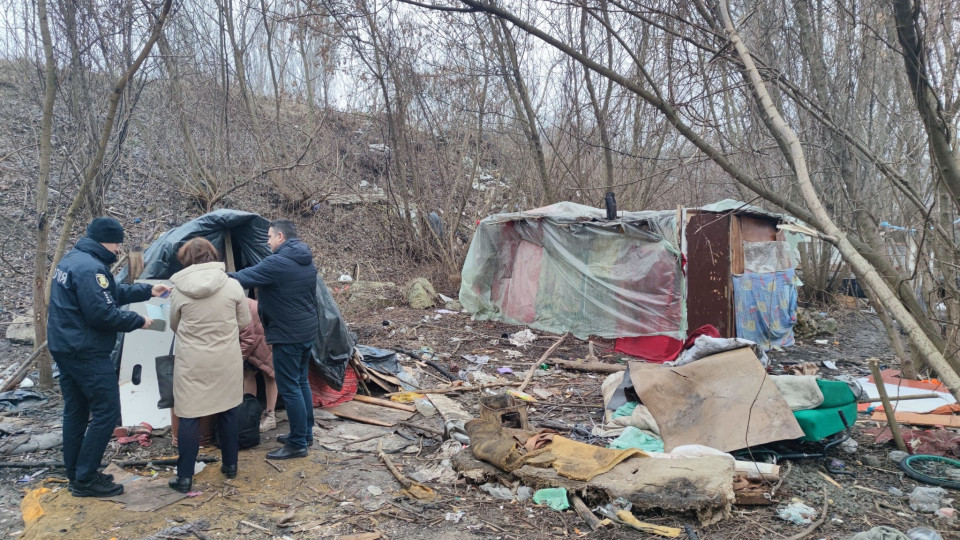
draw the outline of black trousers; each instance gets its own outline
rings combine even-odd
[[[177,436],[179,456],[177,466],[177,476],[181,478],[192,478],[195,471],[196,460],[199,450],[199,418],[179,418],[179,427]],[[238,406],[217,414],[217,427],[222,457],[222,464],[226,466],[237,465],[239,448],[239,419]]]
[[[62,391],[64,408],[63,415],[63,455],[67,476],[70,481],[89,482],[95,478],[106,448],[120,415],[120,400],[117,376],[109,356],[90,357],[53,353],[53,358],[60,370],[59,380]]]

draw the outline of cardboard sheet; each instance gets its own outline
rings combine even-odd
[[[105,473],[114,474],[115,482],[124,485],[124,494],[104,499],[124,503],[126,511],[145,512],[152,512],[186,498],[187,495],[172,490],[168,485],[169,477],[145,477],[132,474],[114,464],[110,464],[105,470]]]
[[[939,398],[918,399],[897,401],[892,404],[897,412],[948,414],[952,412],[960,412],[955,399],[944,385],[929,381],[918,381],[902,379],[898,370],[886,369],[881,374],[887,394],[890,398],[934,393],[939,394]],[[870,398],[880,398],[877,386],[872,376],[863,378],[857,381]],[[862,412],[869,410],[882,411],[884,406],[879,402],[872,402],[858,404],[858,410]]]
[[[639,363],[630,363],[630,375],[637,394],[656,420],[663,438],[666,452],[684,444],[700,444],[726,452],[775,441],[800,438],[804,434],[786,402],[750,348],[743,348],[714,355],[680,367],[668,367]]]

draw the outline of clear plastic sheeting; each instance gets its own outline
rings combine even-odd
[[[767,242],[743,242],[745,271],[749,273],[770,273],[787,270],[795,267],[792,256],[792,248],[787,241],[769,241]]]
[[[686,336],[685,285],[682,270],[682,257],[677,242],[677,212],[618,212],[618,219],[607,221],[603,210],[571,203],[560,203],[532,211],[490,216],[481,222],[475,234],[463,267],[460,301],[479,320],[494,319],[555,333],[570,332],[582,340],[593,334],[605,338],[664,335],[682,339]]]

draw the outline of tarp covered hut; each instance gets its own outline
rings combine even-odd
[[[604,210],[568,202],[564,202],[529,211],[492,215],[479,222],[463,267],[460,301],[478,320],[493,319],[555,333],[572,332],[576,337],[685,339],[690,331],[706,324],[714,325],[723,337],[742,337],[756,341],[766,348],[793,344],[792,327],[796,311],[796,286],[793,251],[777,227],[782,218],[746,204],[728,200],[709,206],[666,211],[618,212],[616,219],[608,220]]]
[[[143,254],[144,268],[137,278],[143,280],[166,280],[182,268],[176,256],[178,250],[187,241],[196,237],[203,237],[210,241],[224,258],[228,268],[238,270],[255,265],[271,253],[266,243],[269,221],[254,213],[220,208],[163,233]],[[314,343],[311,371],[320,376],[333,388],[340,389],[347,365],[354,349],[355,339],[344,324],[338,306],[322,280],[318,275],[316,291],[319,321],[318,335]],[[144,351],[151,359],[168,351]],[[127,266],[118,274],[118,280],[126,279],[129,270]]]

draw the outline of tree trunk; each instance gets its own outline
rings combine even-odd
[[[53,52],[53,46],[49,26],[46,0],[38,0],[38,13],[45,60],[44,73],[45,92],[42,112],[40,142],[39,171],[36,188],[36,209],[38,218],[37,235],[33,277],[34,281],[33,298],[35,333],[35,344],[46,343],[47,303],[46,299],[47,281],[47,253],[49,242],[50,221],[48,214],[48,202],[52,147],[52,126],[57,80],[57,67]],[[48,350],[44,350],[38,359],[39,371],[39,386],[41,390],[49,390],[53,384],[51,357]]]
[[[45,303],[49,298],[49,283],[52,279],[57,264],[62,257],[71,234],[71,230],[87,195],[101,166],[114,125],[117,109],[124,88],[146,59],[161,34],[163,26],[172,4],[172,0],[164,0],[161,11],[148,39],[140,53],[133,63],[115,84],[110,96],[108,109],[105,117],[97,153],[85,169],[83,182],[66,215],[51,267],[47,277],[47,286],[45,294]]]
[[[733,26],[725,0],[720,5],[725,28],[751,82],[764,113],[789,147],[791,164],[794,168],[797,182],[804,201],[815,217],[818,227],[833,238],[835,245],[844,258],[876,293],[879,300],[907,332],[915,349],[924,356],[956,398],[960,402],[960,374],[952,367],[944,356],[927,337],[911,315],[877,272],[852,245],[841,230],[836,226],[824,208],[810,180],[803,148],[797,135],[786,123],[774,106],[763,81],[747,48]]]

